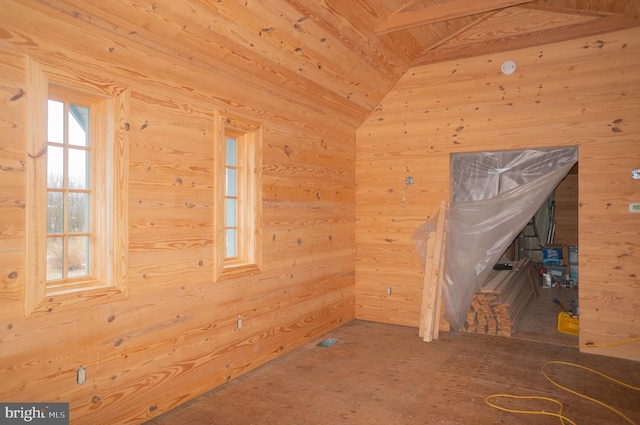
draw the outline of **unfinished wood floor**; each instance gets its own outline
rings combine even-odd
[[[564,413],[577,424],[625,424],[629,423],[605,408],[561,389],[549,382],[540,370],[549,361],[573,362],[640,387],[640,363],[580,353],[575,348],[512,338],[457,332],[440,335],[440,340],[425,344],[417,335],[417,329],[355,320],[245,375],[149,421],[147,425],[204,424],[229,425],[402,424],[558,424],[559,418],[508,413],[488,406],[484,400],[489,395],[501,393],[550,397],[564,403]],[[580,369],[554,364],[544,370],[560,384],[598,399],[619,409],[634,423],[640,423],[640,393],[614,384]],[[512,408],[557,412],[557,407],[549,402],[525,400],[495,401]],[[338,341],[328,348],[316,345],[328,337]]]
[[[551,300],[556,297],[567,309],[570,309],[571,301],[578,298],[578,289],[550,288],[539,288],[539,298],[530,300],[523,316],[517,326],[511,337],[519,339],[569,346],[575,346],[579,344],[579,337],[563,333],[557,332],[557,316],[561,312],[561,308]]]

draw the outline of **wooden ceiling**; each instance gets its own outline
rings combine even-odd
[[[425,5],[426,1],[417,0],[409,2],[410,7],[391,14],[377,28],[378,34],[402,29],[424,31],[435,31],[437,24],[449,30],[427,41],[422,50],[412,59],[411,66],[533,46],[585,36],[599,34],[638,25],[640,1],[634,0],[540,0],[536,1],[516,0],[455,0],[439,4]]]
[[[27,0],[36,3],[49,14],[73,22],[78,20],[107,32],[114,42],[125,47],[129,43],[140,45],[151,52],[207,69],[212,75],[223,74],[240,82],[259,79],[277,90],[311,93],[330,108],[342,102],[347,105],[340,111],[361,122],[408,69],[413,66],[532,46],[636,26],[639,22],[640,0],[251,0]]]

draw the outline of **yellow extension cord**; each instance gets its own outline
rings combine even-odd
[[[562,414],[563,406],[561,402],[552,398],[540,396],[518,396],[507,394],[494,394],[486,397],[485,400],[488,405],[496,409],[512,413],[550,416],[559,418],[563,425],[567,424],[577,425],[575,422]],[[632,425],[637,425],[630,418],[618,410],[607,404],[595,399],[563,386],[554,381],[546,374],[545,369],[548,365],[554,364],[574,367],[579,368],[598,375],[634,391],[640,391],[640,387],[636,387],[626,383],[619,381],[595,370],[579,365],[573,363],[558,361],[549,361],[542,366],[541,371],[545,378],[554,385],[568,392],[598,404],[614,412]],[[530,399],[548,401],[556,404],[560,407],[558,413],[542,411],[531,411],[511,409],[499,406],[489,401],[495,398]],[[616,343],[608,344],[592,344],[572,346],[572,348],[591,347],[604,347],[621,345],[637,341],[640,341],[640,337]]]

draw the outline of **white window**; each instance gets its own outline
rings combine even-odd
[[[47,161],[47,187],[46,278],[48,290],[87,279],[93,274],[95,259],[95,178],[94,173],[96,168],[93,147],[96,137],[93,120],[99,119],[97,111],[95,107],[96,103],[85,97],[73,99],[72,93],[51,90],[48,102]]]
[[[126,295],[127,259],[127,143],[126,120],[128,112],[128,91],[121,89],[119,94],[112,96],[99,92],[91,93],[50,84],[36,65],[32,64],[33,95],[29,110],[32,127],[29,137],[29,154],[27,170],[27,271],[25,305],[26,313],[49,312],[66,305],[103,301],[106,296]]]
[[[261,266],[261,137],[261,129],[259,125],[216,114],[216,137],[215,208],[216,232],[215,279],[253,273],[259,271]]]

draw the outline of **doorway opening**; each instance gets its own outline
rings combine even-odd
[[[578,180],[579,166],[577,162],[556,188],[545,205],[540,209],[535,218],[541,241],[537,246],[527,245],[528,236],[531,232],[531,226],[527,226],[514,242],[510,250],[521,258],[525,256],[531,257],[536,264],[548,267],[551,285],[545,284],[544,278],[539,284],[539,298],[531,297],[525,307],[511,336],[515,338],[564,345],[578,345],[578,336],[557,331],[557,320],[562,308],[552,301],[557,299],[563,307],[575,314],[579,314],[578,234]],[[550,252],[562,252],[562,259],[548,258],[545,265],[544,247],[550,248]]]
[[[543,268],[543,250],[559,240],[555,237],[549,239],[548,235],[559,230],[566,243],[577,243],[577,147],[556,148],[452,154],[451,179],[451,202],[448,215],[449,220],[443,293],[445,317],[454,329],[516,337],[528,326],[519,326],[523,313],[528,310],[530,298],[537,292],[542,307],[559,308],[552,300],[554,294],[542,287],[539,273]],[[545,329],[550,324],[541,322],[537,330],[530,331],[524,338],[539,339],[546,335],[557,337],[556,314],[551,316],[553,327]],[[514,295],[513,288],[504,286],[504,276],[512,276],[511,270],[504,272],[504,266],[511,266],[516,273],[522,268],[528,269],[518,275],[521,295]],[[506,291],[502,300],[483,300],[481,294],[489,281],[494,286],[488,289],[502,288]],[[575,199],[575,210],[566,212],[567,202]],[[562,204],[563,214],[558,223],[558,203]],[[474,301],[485,302],[482,306],[471,307]],[[469,325],[480,312],[479,322]],[[576,233],[572,241],[569,234],[572,230]],[[547,222],[547,226],[538,226],[538,222]],[[500,277],[496,283],[497,273]]]

